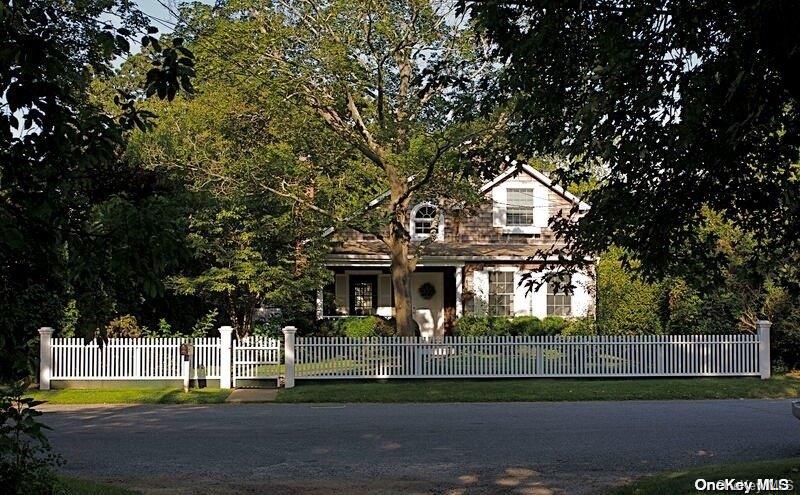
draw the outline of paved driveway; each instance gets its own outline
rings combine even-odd
[[[102,408],[76,408],[45,413],[44,420],[55,429],[50,435],[55,448],[68,459],[67,472],[77,475],[121,483],[155,493],[271,493],[590,493],[603,486],[661,470],[730,461],[800,456],[800,423],[791,415],[790,401],[726,401],[608,402],[552,403],[296,405],[262,404],[236,404],[205,406],[145,406]]]

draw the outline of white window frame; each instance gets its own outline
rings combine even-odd
[[[487,270],[487,280],[488,284],[487,293],[487,303],[486,314],[490,316],[508,317],[512,317],[515,315],[516,279],[515,274],[516,270],[490,269],[492,270]],[[494,294],[495,297],[502,296],[506,297],[508,301],[508,314],[494,314],[491,300],[493,295],[492,290],[492,275],[505,274],[503,275],[511,277],[511,291],[509,292]],[[509,283],[507,281],[503,283]]]
[[[549,189],[537,181],[507,180],[495,186],[491,191],[493,206],[493,226],[501,229],[502,233],[517,234],[540,234],[548,225],[550,200],[549,199]],[[508,191],[509,189],[533,189],[534,193],[533,204],[533,225],[507,225]]]
[[[566,292],[563,287],[559,288],[560,292],[554,292],[555,285],[548,280],[546,284],[546,312],[547,316],[558,316],[564,318],[569,318],[573,317],[573,307],[574,291],[571,293]],[[556,297],[565,298],[568,300],[567,304],[550,304],[549,300],[551,296],[555,299]],[[555,308],[567,308],[569,314],[558,314],[554,312]],[[566,284],[573,285],[572,276],[568,274],[567,279],[569,279]],[[551,307],[553,310],[551,313]]]
[[[416,205],[410,212],[409,229],[412,241],[421,241],[429,238],[431,234],[417,234],[415,229],[416,219],[416,215],[419,210],[424,207],[433,207],[439,214],[437,225],[437,229],[435,237],[435,242],[442,242],[444,237],[444,229],[445,219],[444,214],[441,208],[435,204],[430,202],[423,202]]]

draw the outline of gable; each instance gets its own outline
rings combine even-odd
[[[517,246],[529,249],[538,245],[550,245],[557,240],[547,223],[550,218],[577,205],[579,213],[587,211],[589,206],[571,193],[552,183],[548,177],[529,165],[511,161],[509,168],[479,188],[486,200],[482,206],[467,216],[455,211],[445,213],[440,224],[436,242],[441,248],[426,247],[426,251],[432,249],[449,250],[456,247],[461,252],[484,245],[493,245],[501,249]],[[337,236],[342,243],[334,252],[348,252],[364,254],[352,247],[359,243],[363,248],[375,244],[369,249],[377,254],[385,251],[385,246],[373,236],[360,233],[346,228]],[[375,198],[365,209],[374,208],[389,196],[385,193]],[[521,203],[530,207],[527,211],[518,207]],[[335,229],[329,228],[324,235],[330,235]],[[515,211],[509,216],[509,203]],[[530,204],[524,202],[528,197]],[[507,221],[511,217],[512,225]],[[410,223],[411,232],[414,224]],[[418,205],[412,205],[412,210]]]
[[[481,193],[487,193],[505,182],[517,180],[527,181],[533,179],[543,186],[570,203],[578,205],[580,211],[586,211],[590,209],[590,206],[568,191],[552,182],[547,176],[528,164],[511,161],[512,166],[487,183],[482,186]]]

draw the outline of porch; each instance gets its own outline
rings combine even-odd
[[[334,281],[317,293],[317,317],[321,319],[372,315],[388,318],[394,317],[394,293],[388,264],[368,266],[351,264],[344,265],[327,265],[334,273]],[[419,326],[421,337],[439,337],[452,334],[453,323],[462,315],[462,299],[464,264],[418,265],[411,277],[411,300],[413,317]]]

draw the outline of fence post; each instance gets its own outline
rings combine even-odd
[[[284,384],[285,388],[291,388],[295,386],[295,339],[296,327],[291,326],[283,327],[284,338],[285,379]]]
[[[39,375],[39,386],[40,390],[49,390],[52,374],[52,358],[53,354],[52,347],[52,336],[54,332],[54,329],[50,327],[43,327],[38,330],[40,337],[40,352]]]
[[[771,375],[770,339],[770,334],[771,322],[767,320],[758,320],[756,323],[757,332],[759,341],[758,340],[759,360],[758,360],[760,375],[761,379],[768,379]]]
[[[231,326],[223,326],[219,328],[220,338],[220,389],[230,389],[232,372],[231,367],[231,346],[232,332],[233,330]]]

